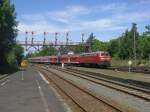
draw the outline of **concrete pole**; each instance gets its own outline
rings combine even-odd
[[[149,68],[150,66],[150,53],[149,55]]]

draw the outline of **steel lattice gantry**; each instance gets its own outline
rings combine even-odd
[[[56,41],[58,42],[54,41],[56,42],[44,41],[17,41],[17,45],[18,44],[22,46],[25,46],[27,52],[31,47],[32,47],[36,49],[37,50],[39,50],[40,47],[47,46],[55,46],[53,47],[57,46],[61,46],[59,47],[64,46],[76,46],[83,45],[84,48],[85,46],[88,50],[89,52],[90,48],[90,43],[88,44],[89,43],[79,42],[60,42]]]

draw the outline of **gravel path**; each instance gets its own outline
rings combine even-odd
[[[150,83],[150,74],[136,73],[132,73],[134,72],[130,73],[121,71],[117,71],[105,69],[92,68],[78,67],[73,67],[76,69],[88,71],[98,73],[102,73],[107,75],[121,78],[126,79],[130,79],[139,81],[148,82]]]
[[[150,102],[147,102],[138,98],[136,98],[114,90],[100,85],[94,83],[80,78],[70,75],[68,75],[65,73],[63,73],[53,69],[50,69],[54,72],[56,72],[65,78],[74,82],[81,85],[81,86],[85,87],[99,95],[102,96],[109,98],[114,101],[118,103],[123,106],[124,106],[130,110],[132,110],[132,109],[138,112],[150,112]]]

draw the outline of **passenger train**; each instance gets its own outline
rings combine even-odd
[[[38,63],[53,64],[59,64],[63,63],[71,65],[86,66],[86,65],[90,66],[105,67],[109,67],[111,63],[111,57],[108,52],[104,51],[98,51],[98,52],[82,53],[83,54],[73,55],[75,54],[70,55],[54,56],[47,56],[35,57],[29,58],[29,62],[32,63]]]

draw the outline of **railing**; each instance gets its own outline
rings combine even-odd
[[[83,44],[88,46],[88,44],[87,43],[77,42],[62,42],[56,41],[58,42],[50,41],[44,41],[46,42],[42,41],[17,41],[17,44],[24,45],[28,45],[37,46],[50,45],[56,45],[60,46],[65,45],[63,46],[68,45],[76,45]]]

